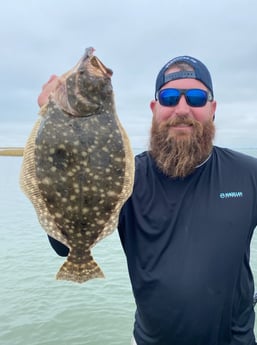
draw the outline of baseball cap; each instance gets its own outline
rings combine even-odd
[[[174,58],[165,64],[160,71],[158,75],[156,80],[155,93],[155,99],[157,94],[157,93],[163,85],[172,80],[182,79],[187,78],[196,79],[202,82],[209,90],[213,97],[213,88],[211,76],[206,66],[199,60],[193,57],[189,56],[180,56]],[[179,71],[167,74],[166,73],[167,70],[177,63],[186,63],[194,69],[191,71]]]

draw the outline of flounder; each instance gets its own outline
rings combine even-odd
[[[20,179],[22,189],[34,206],[40,223],[46,232],[52,237],[66,245],[69,249],[69,255],[57,274],[56,279],[70,280],[81,283],[90,279],[104,276],[102,271],[92,257],[91,249],[97,242],[113,232],[116,228],[120,210],[124,203],[130,196],[133,188],[134,176],[134,157],[128,137],[117,116],[111,79],[112,71],[104,65],[93,53],[94,48],[88,48],[76,66],[60,77],[60,83],[52,93],[47,104],[42,107],[40,111],[41,118],[37,121],[33,129],[25,147]]]

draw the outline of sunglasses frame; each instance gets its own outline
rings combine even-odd
[[[205,106],[208,101],[213,101],[213,97],[210,91],[197,88],[184,89],[174,88],[164,88],[166,89],[162,89],[157,92],[156,98],[162,106],[171,107],[177,106],[180,101],[182,95],[184,95],[186,100],[187,104],[192,107],[201,107]],[[167,90],[175,90],[179,92],[177,103],[173,105],[167,105],[162,103],[160,95],[161,93],[166,91]],[[206,97],[206,100],[204,104],[200,105],[193,105],[190,101],[190,96],[187,95],[187,93],[194,90],[196,91],[200,91],[204,93]]]

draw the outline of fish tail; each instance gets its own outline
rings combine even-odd
[[[57,281],[58,280],[66,280],[81,283],[85,282],[91,279],[98,278],[104,278],[104,275],[102,271],[96,262],[92,259],[89,261],[85,263],[75,263],[70,260],[68,258],[61,267],[59,271],[56,276]]]

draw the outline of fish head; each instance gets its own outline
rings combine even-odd
[[[60,81],[58,85],[51,95],[51,100],[63,111],[73,116],[82,117],[91,116],[102,112],[114,105],[113,94],[113,90],[111,82],[112,70],[106,67],[94,54],[94,48],[87,48],[84,55],[72,69],[60,77]]]

